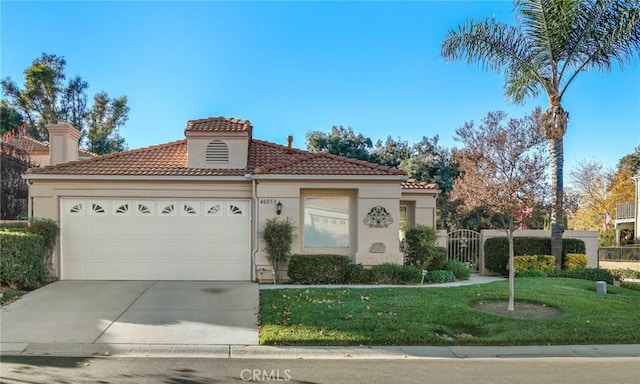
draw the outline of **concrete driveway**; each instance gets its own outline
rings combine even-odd
[[[258,306],[259,286],[253,283],[241,282],[134,281],[60,281],[48,285],[30,293],[0,310],[0,339],[2,343],[58,343],[115,344],[227,345],[231,344],[258,345]]]

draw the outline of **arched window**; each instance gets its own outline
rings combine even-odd
[[[229,153],[227,145],[223,141],[217,140],[213,140],[207,145],[206,152],[206,163],[228,163],[229,157]]]

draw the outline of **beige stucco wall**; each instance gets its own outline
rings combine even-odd
[[[602,268],[611,270],[622,269],[629,269],[637,271],[640,271],[640,262],[634,262],[632,261],[628,262],[610,261],[600,260],[599,263],[599,267]]]
[[[188,138],[187,142],[188,148],[188,168],[208,168],[231,169],[241,169],[246,168],[248,156],[248,147],[249,143],[247,137],[210,137],[206,138]],[[214,140],[218,140],[223,142],[227,145],[229,157],[228,163],[210,163],[206,162],[206,151],[208,144]]]
[[[382,182],[343,182],[259,180],[257,184],[259,234],[267,219],[277,216],[275,204],[280,201],[283,205],[281,218],[288,218],[296,225],[296,234],[291,253],[327,253],[344,254],[350,256],[353,262],[371,265],[386,262],[402,263],[402,255],[399,250],[399,241],[398,236],[399,222],[398,218],[400,197],[400,190],[398,181]],[[350,200],[349,213],[349,247],[341,248],[304,248],[304,197],[314,197],[329,196],[348,196]],[[383,206],[395,221],[385,228],[371,228],[362,222],[373,206]],[[260,240],[256,257],[257,269],[271,269],[264,253],[264,246]],[[385,252],[380,253],[371,252],[372,243],[384,243]]]
[[[598,231],[586,231],[566,230],[563,235],[563,238],[574,238],[583,240],[585,244],[588,263],[588,267],[592,267],[594,268],[598,266],[598,243],[597,241]],[[488,238],[501,237],[506,237],[507,235],[504,230],[481,230],[481,258],[483,262],[482,264],[484,267],[484,243]],[[546,230],[516,230],[514,233],[514,237],[550,237],[550,231]]]
[[[290,219],[297,228],[291,253],[334,253],[349,255],[353,262],[369,266],[385,262],[402,263],[403,257],[399,249],[399,209],[401,202],[415,208],[415,213],[409,212],[413,224],[435,225],[435,194],[415,194],[406,196],[402,193],[398,180],[384,181],[354,181],[255,180],[257,200],[253,200],[253,183],[250,179],[233,181],[174,181],[168,180],[130,181],[120,180],[102,181],[60,180],[30,180],[30,215],[34,217],[49,218],[60,222],[60,197],[127,198],[168,198],[187,199],[191,198],[252,199],[251,232],[251,247],[255,265],[254,273],[259,276],[262,269],[269,271],[271,267],[267,260],[262,242],[259,238],[262,229],[267,219],[276,217],[276,203],[281,202],[283,207],[280,217]],[[348,223],[349,245],[344,248],[304,248],[304,198],[312,196],[349,196],[349,219]],[[375,228],[365,225],[363,221],[372,207],[383,206],[394,221],[385,228]],[[60,254],[59,249],[54,252],[54,269],[59,272]],[[384,243],[384,251],[371,251],[374,243]]]

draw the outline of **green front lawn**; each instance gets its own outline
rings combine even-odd
[[[608,295],[595,293],[595,282],[575,279],[553,278],[517,278],[516,283],[516,300],[542,304],[559,309],[563,313],[560,317],[544,319],[529,319],[513,318],[479,311],[470,307],[472,303],[506,300],[508,296],[508,281],[472,286],[444,288],[301,289],[261,290],[261,316],[260,343],[267,345],[495,345],[640,343],[640,292],[630,289],[608,286]]]

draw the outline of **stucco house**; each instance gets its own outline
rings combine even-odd
[[[623,245],[632,243],[636,243],[640,244],[640,222],[638,219],[640,212],[640,174],[638,174],[633,177],[635,188],[635,198],[633,202],[627,202],[616,205],[616,215],[614,221],[614,226],[616,233],[616,245]]]
[[[437,185],[408,180],[401,170],[324,153],[313,153],[294,148],[290,137],[286,146],[253,139],[253,126],[247,120],[219,117],[188,121],[184,139],[164,144],[78,161],[76,129],[67,124],[50,125],[50,166],[31,169],[25,176],[29,183],[29,216],[55,219],[60,223],[61,236],[53,258],[55,273],[59,279],[141,280],[257,280],[270,270],[260,239],[260,232],[266,220],[277,216],[290,219],[296,226],[293,253],[335,253],[349,255],[354,263],[372,265],[384,262],[403,262],[398,240],[402,230],[420,224],[435,226]]]

